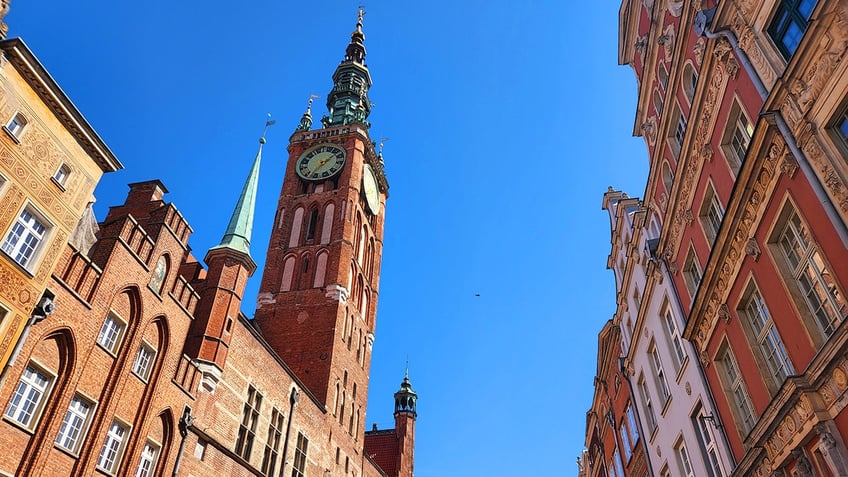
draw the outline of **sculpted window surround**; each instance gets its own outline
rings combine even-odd
[[[795,373],[781,338],[763,299],[755,285],[752,284],[741,305],[741,313],[745,318],[745,324],[750,337],[755,344],[752,349],[766,365],[760,367],[761,371],[767,371],[767,386],[773,395],[788,376]]]
[[[790,284],[801,298],[804,306],[799,303],[799,309],[804,315],[808,312],[815,326],[824,338],[828,338],[848,315],[848,304],[825,258],[821,253],[808,228],[791,204],[787,204],[776,228],[778,236],[773,239],[780,253],[784,270],[792,279]],[[797,297],[793,292],[793,298]]]
[[[753,125],[746,115],[737,101],[734,101],[729,115],[727,124],[721,140],[722,149],[728,164],[734,175],[738,174],[741,165],[746,155],[747,151],[754,129]]]
[[[807,27],[810,16],[817,2],[816,0],[779,0],[775,12],[769,25],[767,31],[782,55],[788,60],[795,52]]]
[[[748,391],[741,374],[735,357],[728,344],[724,343],[715,361],[719,366],[721,380],[736,421],[736,428],[742,433],[742,437],[746,436],[754,426],[756,420]]]
[[[699,216],[705,234],[709,243],[712,244],[716,240],[723,218],[724,212],[723,208],[711,183],[707,183],[706,189]]]
[[[6,236],[1,247],[3,251],[23,268],[32,271],[39,255],[45,245],[52,226],[45,216],[32,205],[28,203],[21,211]]]

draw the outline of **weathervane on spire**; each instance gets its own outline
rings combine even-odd
[[[267,115],[267,119],[264,127],[262,135],[259,141],[261,145],[262,144],[265,144],[266,140],[265,138],[269,127],[275,124],[276,122],[277,121],[271,119],[271,115],[269,112]]]
[[[365,5],[361,3],[358,6],[358,23],[362,23],[364,15],[365,15]]]
[[[388,141],[390,138],[381,136],[380,139],[379,146],[378,144],[379,149],[378,150],[378,155],[382,156],[383,146],[384,148],[384,143]]]

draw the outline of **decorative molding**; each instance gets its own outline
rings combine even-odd
[[[702,365],[702,367],[707,368],[709,367],[712,361],[706,351],[701,351],[699,354],[699,359]]]
[[[660,43],[663,47],[664,53],[664,58],[666,62],[672,61],[675,39],[676,41],[676,33],[674,28],[674,24],[670,24],[663,32],[663,34],[660,38]]]
[[[732,316],[730,312],[729,308],[726,303],[722,303],[719,307],[717,312],[718,318],[719,318],[725,321],[725,323],[730,323]]]
[[[641,125],[641,129],[643,133],[649,144],[649,145],[653,146],[655,144],[657,135],[657,120],[656,116],[651,116],[648,120]]]
[[[695,60],[696,66],[700,67],[703,60],[703,56],[706,44],[706,41],[704,37],[700,37],[697,41],[693,46],[692,51],[693,49],[693,55]]]
[[[754,261],[757,262],[761,254],[761,250],[755,238],[753,237],[746,242],[745,249],[745,254],[749,256],[753,257]]]
[[[786,154],[783,159],[780,166],[781,172],[791,178],[793,178],[799,166],[795,158],[792,154]]]

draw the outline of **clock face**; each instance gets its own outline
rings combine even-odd
[[[297,174],[302,178],[309,181],[322,181],[330,178],[340,172],[344,165],[346,156],[345,148],[332,144],[321,144],[310,148],[300,155],[297,161]]]
[[[370,212],[375,215],[379,213],[381,204],[380,205],[379,188],[378,183],[375,175],[370,165],[365,164],[363,174],[363,190],[365,197],[367,206]]]

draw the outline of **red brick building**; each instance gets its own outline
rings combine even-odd
[[[45,288],[57,306],[32,328],[0,386],[0,438],[5,450],[0,457],[0,475],[151,475],[412,476],[417,397],[406,376],[395,396],[395,429],[365,431],[365,415],[378,292],[384,216],[388,188],[381,154],[376,153],[368,132],[370,76],[366,64],[361,14],[343,60],[336,70],[322,129],[313,130],[310,108],[291,137],[288,162],[264,269],[255,321],[240,312],[246,283],[257,268],[249,247],[264,137],[221,242],[205,253],[206,268],[189,252],[190,225],[174,205],[165,201],[166,187],[158,180],[132,184],[125,203],[111,208],[98,228],[97,241],[65,244]]]

